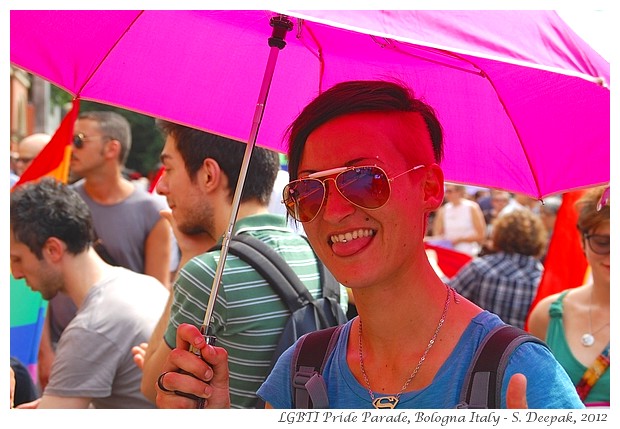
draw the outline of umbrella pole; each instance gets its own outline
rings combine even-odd
[[[291,20],[286,15],[278,15],[271,18],[270,24],[273,28],[272,36],[268,40],[270,51],[256,107],[249,139],[244,155],[239,176],[234,195],[230,220],[228,227],[224,234],[222,247],[205,315],[201,329],[207,343],[213,345],[216,339],[212,332],[211,326],[212,316],[222,277],[232,234],[239,208],[242,193],[252,152],[256,141],[265,106],[276,64],[279,51],[284,48],[286,44],[284,40],[286,33],[294,28]]]

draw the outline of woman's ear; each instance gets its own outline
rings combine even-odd
[[[437,164],[433,163],[425,168],[425,173],[423,186],[424,200],[425,204],[429,211],[433,211],[439,208],[443,202],[444,198],[444,177],[442,169]]]

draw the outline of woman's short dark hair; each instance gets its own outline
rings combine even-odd
[[[422,116],[428,128],[432,143],[435,162],[440,163],[443,157],[443,130],[434,110],[430,105],[415,97],[412,91],[405,85],[400,83],[387,81],[350,81],[337,84],[320,95],[307,105],[286,131],[289,137],[288,164],[290,179],[297,179],[299,165],[307,137],[317,128],[328,121],[352,113],[369,112],[417,112]]]

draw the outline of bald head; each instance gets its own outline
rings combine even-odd
[[[36,133],[26,137],[20,141],[17,147],[17,153],[19,157],[15,163],[16,174],[21,175],[26,170],[33,160],[47,144],[51,139],[50,135],[43,133]]]

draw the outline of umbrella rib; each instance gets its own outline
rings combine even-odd
[[[305,31],[309,36],[315,45],[315,50],[308,44],[302,36],[302,28],[304,21],[303,19],[297,19],[298,25],[298,30],[296,36],[297,39],[307,48],[309,52],[317,58],[319,62],[319,94],[323,92],[323,84],[325,65],[322,47],[319,42],[312,30],[310,26],[305,26]]]
[[[525,148],[523,141],[518,128],[515,123],[503,99],[498,91],[496,86],[490,76],[480,67],[472,61],[461,57],[460,55],[450,52],[446,52],[446,54],[451,55],[469,64],[480,71],[480,76],[489,82],[509,121],[516,136],[532,176],[539,199],[542,196],[539,181],[537,175],[536,175],[529,155]]]
[[[91,74],[87,78],[81,86],[77,92],[76,97],[79,98],[82,91],[103,64],[105,61],[120,42],[134,25],[144,12],[142,9],[127,26],[123,32],[116,40],[108,50],[107,52],[99,62]]]
[[[403,42],[398,42],[398,46],[394,40],[370,35],[371,39],[382,48],[391,49],[397,53],[449,68],[484,77],[484,73],[481,68],[470,61],[457,55],[452,52],[436,48],[429,48],[422,46],[407,44]],[[402,49],[399,45],[405,46],[410,46],[417,49],[431,53],[465,62],[474,68],[474,70],[449,64],[441,61],[435,60],[412,53]],[[382,43],[380,39],[384,41]]]
[[[542,195],[538,179],[533,169],[531,160],[525,148],[519,131],[503,99],[497,90],[497,88],[490,76],[480,67],[472,61],[453,52],[447,51],[440,49],[419,47],[423,50],[453,58],[468,64],[475,70],[472,70],[448,64],[428,58],[421,57],[401,49],[390,39],[382,38],[386,41],[386,45],[382,45],[374,36],[371,36],[375,42],[379,44],[383,47],[388,47],[401,54],[418,58],[436,64],[472,74],[477,75],[488,81],[491,86],[507,117],[518,140],[532,176],[539,197]]]
[[[507,108],[503,99],[499,93],[492,79],[485,72],[481,70],[483,74],[482,76],[488,81],[491,86],[506,115],[510,122],[518,140],[530,171],[532,175],[532,178],[535,184],[539,199],[542,195],[538,178],[534,171],[533,166],[528,153],[525,149],[521,136],[518,129],[513,120],[512,116]]]

